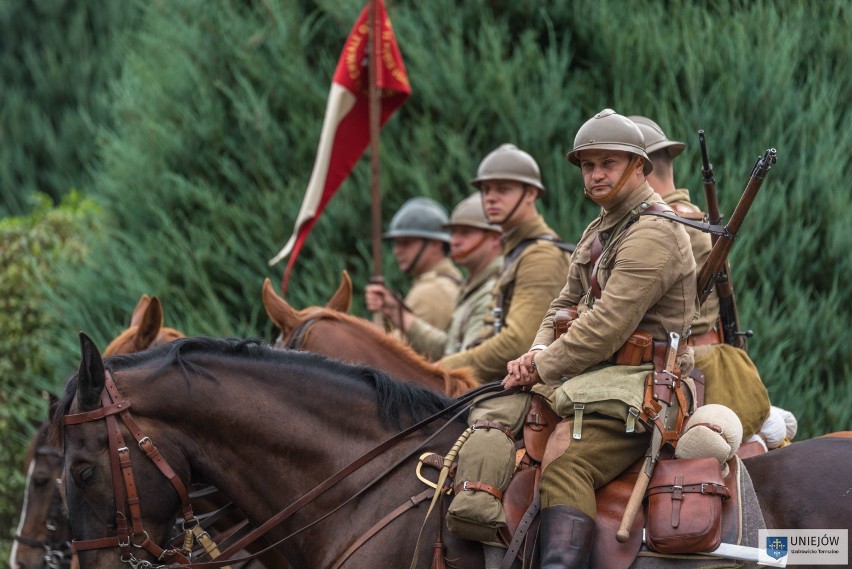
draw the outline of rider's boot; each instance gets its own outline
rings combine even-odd
[[[559,505],[542,509],[539,536],[541,560],[541,569],[587,569],[591,553],[595,528],[595,523],[593,519],[580,510],[569,506]]]

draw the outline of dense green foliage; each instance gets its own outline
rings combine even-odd
[[[688,149],[676,162],[678,185],[692,188],[694,201],[703,204],[696,130],[705,129],[724,212],[732,211],[757,156],[770,146],[778,147],[778,165],[770,172],[731,255],[742,321],[757,333],[749,346],[775,403],[796,413],[802,437],[852,427],[852,364],[847,329],[850,318],[849,151],[852,146],[850,12],[847,2],[689,1],[635,0],[628,10],[622,0],[577,0],[570,2],[479,0],[392,1],[389,7],[414,94],[387,125],[382,136],[383,211],[386,219],[409,197],[428,194],[450,207],[471,190],[467,184],[483,154],[512,140],[538,158],[548,190],[541,211],[566,240],[576,239],[597,209],[582,197],[580,173],[563,159],[581,122],[604,107],[652,117]],[[360,0],[286,0],[230,2],[185,1],[142,3],[140,19],[124,22],[132,35],[120,48],[85,51],[86,65],[109,70],[118,52],[121,62],[105,100],[98,84],[77,101],[56,103],[32,93],[28,113],[37,114],[49,105],[57,124],[84,116],[98,139],[60,140],[63,152],[78,146],[76,170],[61,171],[60,183],[81,187],[104,208],[98,235],[81,234],[88,251],[84,261],[51,267],[58,283],[47,299],[29,301],[63,317],[61,322],[32,330],[42,351],[29,376],[57,391],[76,358],[76,330],[85,330],[102,346],[125,326],[140,293],[156,294],[164,301],[167,323],[191,334],[273,336],[259,298],[264,276],[278,283],[283,267],[268,268],[266,262],[289,237],[312,166],[331,77],[344,40],[364,3]],[[369,234],[369,163],[362,159],[316,226],[298,262],[287,298],[296,307],[326,302],[346,267],[356,282],[356,311],[363,310],[359,295],[371,270]],[[35,184],[21,181],[59,174],[48,161],[2,181],[3,211],[18,211]],[[386,249],[383,261],[388,282],[400,288],[405,284]],[[36,18],[22,0],[0,16]],[[0,133],[31,127],[0,114]],[[23,70],[40,66],[37,55],[16,57]],[[108,116],[88,116],[84,109],[103,103]],[[51,147],[33,135],[39,153]]]
[[[24,453],[36,426],[47,418],[47,400],[43,394],[57,391],[58,383],[73,369],[74,361],[69,358],[62,373],[58,376],[55,369],[46,364],[44,331],[54,327],[64,327],[60,311],[44,301],[49,290],[62,285],[54,271],[59,266],[80,262],[88,254],[84,236],[94,236],[98,208],[93,202],[81,198],[77,192],[70,192],[61,206],[54,209],[48,196],[36,195],[37,211],[25,218],[9,218],[0,220],[0,312],[4,317],[0,319],[0,438],[4,441],[0,455],[0,527],[11,530],[19,513],[24,479]],[[8,558],[5,551],[2,560]]]

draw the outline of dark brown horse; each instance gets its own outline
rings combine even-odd
[[[178,338],[184,337],[183,333],[173,328],[164,327],[164,319],[162,306],[158,298],[142,294],[131,315],[130,326],[113,339],[104,351],[105,356],[134,353],[159,345],[166,343]]]
[[[132,440],[149,441],[185,487],[198,480],[213,483],[232,499],[254,525],[260,525],[316,489],[323,481],[419,418],[443,408],[449,403],[436,393],[393,380],[373,368],[346,365],[315,354],[268,349],[253,343],[190,338],[138,354],[103,361],[92,342],[81,334],[82,360],[78,375],[70,379],[53,425],[63,435],[69,511],[75,539],[84,541],[80,556],[83,569],[118,568],[122,556],[130,566],[145,560],[157,564],[146,547],[168,549],[168,536],[181,502],[174,486]],[[293,567],[331,567],[379,521],[395,509],[405,507],[426,488],[413,474],[419,445],[429,433],[436,434],[427,447],[444,454],[464,429],[464,422],[439,420],[425,431],[414,434],[298,509],[268,532],[274,540],[291,536],[282,544]],[[837,488],[848,483],[848,470],[837,471],[836,464],[849,464],[852,447],[846,440],[831,461],[795,462],[787,449],[761,456],[769,465],[760,482],[785,491],[766,507],[774,520],[777,512],[799,510],[798,527],[827,527],[852,517]],[[346,568],[406,567],[412,556],[426,508],[410,508],[356,548],[345,564]],[[479,545],[443,533],[453,567],[478,568],[484,563]],[[139,496],[137,514],[116,496],[128,474],[114,478],[110,457],[120,445],[132,469],[133,492]],[[434,513],[426,527],[417,567],[428,567],[438,524]],[[110,419],[118,426],[131,415],[137,428],[111,427],[109,432],[121,431],[124,440],[110,442],[107,430]],[[117,536],[117,518],[136,528],[127,539]],[[822,481],[818,488],[797,484],[806,474]],[[833,443],[835,439],[816,439],[791,446],[806,446]],[[139,547],[128,546],[122,554],[117,543],[126,539]],[[637,559],[635,567],[648,567],[654,559]],[[828,513],[841,504],[842,513]],[[346,499],[363,491],[353,502]]]
[[[48,442],[47,434],[49,423],[43,423],[31,441],[25,462],[28,466],[23,506],[20,521],[16,531],[9,561],[11,569],[64,568],[77,567],[76,559],[72,555],[70,544],[71,536],[66,507],[62,498],[60,481],[63,464],[61,450]]]
[[[270,318],[281,331],[274,347],[310,351],[351,363],[366,364],[380,369],[397,378],[418,383],[451,396],[457,396],[477,386],[477,382],[471,370],[467,368],[451,371],[429,361],[399,340],[385,333],[367,320],[346,314],[351,304],[352,285],[348,275],[345,271],[340,285],[325,307],[311,307],[297,311],[275,292],[269,279],[265,280],[262,294],[264,306]]]

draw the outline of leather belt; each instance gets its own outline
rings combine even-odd
[[[697,335],[690,335],[687,339],[687,345],[692,346],[701,346],[722,344],[723,340],[721,330],[715,328],[711,328],[707,332]]]

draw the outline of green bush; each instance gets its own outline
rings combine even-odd
[[[75,369],[77,363],[71,358],[60,372],[46,364],[45,357],[45,331],[53,327],[65,327],[61,310],[47,304],[45,295],[49,289],[63,286],[58,274],[63,265],[79,263],[86,257],[87,249],[82,237],[94,231],[98,209],[92,201],[83,199],[77,192],[70,192],[60,207],[52,208],[49,196],[37,195],[35,212],[31,216],[0,220],[0,351],[0,438],[4,441],[0,457],[0,520],[0,527],[7,528],[4,534],[11,535],[21,508],[24,485],[24,453],[38,424],[47,419],[47,402],[43,392],[57,392],[62,379]],[[3,559],[8,559],[8,552],[0,551]]]

